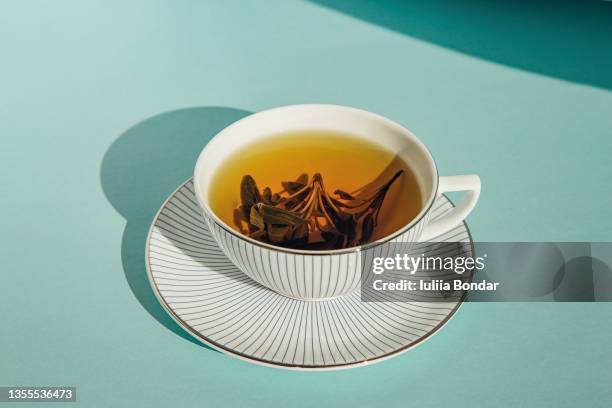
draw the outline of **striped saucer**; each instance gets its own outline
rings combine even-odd
[[[198,340],[222,352],[254,363],[281,368],[312,370],[325,370],[355,367],[386,359],[404,352],[418,344],[440,329],[458,309],[463,299],[446,302],[382,303],[361,302],[359,290],[345,296],[327,301],[302,301],[284,297],[251,280],[232,264],[217,245],[204,222],[194,196],[193,183],[189,180],[176,190],[161,207],[152,224],[146,244],[146,263],[149,281],[159,301],[177,323]],[[445,235],[438,237],[436,241],[471,242],[467,225],[463,224]],[[432,220],[452,209],[452,205],[446,197],[440,197],[433,206]]]

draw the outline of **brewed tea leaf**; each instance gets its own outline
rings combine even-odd
[[[262,198],[258,188],[255,181],[252,176],[246,175],[241,179],[240,194],[241,200],[246,216],[250,216],[251,207],[257,203],[261,202]]]
[[[265,230],[265,225],[263,213],[261,209],[260,205],[264,205],[260,203],[251,207],[249,220],[250,224],[258,230]]]
[[[270,188],[271,187],[265,187],[262,194],[262,198],[264,203],[270,204],[272,201],[272,192]]]
[[[305,187],[308,183],[308,178],[307,174],[303,173],[294,181],[286,181],[281,183],[281,184],[286,192],[291,195],[299,191]]]
[[[292,210],[300,204],[304,202],[311,192],[312,191],[312,187],[306,187],[300,191],[287,198],[287,199],[284,203],[284,207],[288,210]]]
[[[282,182],[282,185],[285,190],[290,194],[292,194],[298,191],[304,187],[306,185],[297,182],[289,181],[285,181],[287,182]]]
[[[304,240],[308,241],[308,235],[309,231],[308,226],[308,222],[307,224],[306,222],[299,225],[292,231],[291,238],[293,240]]]
[[[266,231],[264,230],[258,230],[251,233],[250,236],[252,238],[260,240],[265,240],[266,235]]]
[[[283,247],[295,249],[313,249],[309,243],[308,241],[308,237],[307,236],[299,238],[293,239],[283,241],[281,244]]]
[[[366,198],[357,198],[345,191],[338,189],[334,191],[335,198],[326,191],[321,174],[315,173],[309,183],[307,174],[303,174],[295,181],[282,182],[283,190],[279,193],[274,193],[268,186],[260,193],[253,178],[248,175],[244,176],[241,183],[241,191],[242,209],[247,216],[250,237],[284,247],[304,249],[339,249],[369,242],[373,238],[377,223],[377,218],[389,188],[404,171],[400,170],[385,183]]]
[[[342,247],[345,241],[346,237],[342,234],[335,231],[323,231],[321,234],[324,241],[330,244],[331,248],[338,248]]]
[[[269,205],[262,203],[257,203],[254,207],[262,216],[264,224],[275,224],[295,226],[303,223],[304,221],[299,215],[293,212]]]
[[[347,241],[347,245],[352,245],[356,237],[356,221],[353,215],[349,214],[345,214],[349,217],[343,219],[339,226],[339,231],[346,236]]]
[[[403,173],[403,169],[394,174],[394,176],[377,191],[371,200],[368,209],[373,209],[373,227],[376,227],[378,223],[378,215],[379,213],[386,195],[389,189],[395,180]]]
[[[249,221],[245,215],[244,211],[241,205],[239,207],[234,209],[233,214],[233,221],[235,226],[239,228],[240,232],[245,233],[250,232],[250,225]]]
[[[306,173],[301,173],[296,180],[296,182],[304,185],[308,184],[308,174]]]
[[[334,191],[334,194],[339,196],[341,199],[346,200],[356,200],[356,198],[349,193],[339,189],[338,189]]]
[[[290,230],[290,225],[279,226],[275,224],[267,225],[267,235],[271,242],[276,243],[282,242],[283,240],[287,239],[287,235]]]
[[[364,217],[362,225],[362,231],[360,239],[361,244],[362,243],[366,243],[369,241],[373,234],[374,228],[374,216],[373,212],[370,212]]]

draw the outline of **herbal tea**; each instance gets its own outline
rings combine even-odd
[[[404,227],[421,211],[423,203],[418,183],[408,164],[383,147],[358,137],[337,132],[313,130],[275,135],[253,143],[234,153],[218,167],[209,188],[209,203],[215,214],[237,231],[263,242],[290,248],[307,249],[338,249],[352,247],[380,239]]]

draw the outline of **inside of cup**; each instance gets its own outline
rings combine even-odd
[[[232,153],[258,140],[269,137],[277,137],[282,133],[315,129],[348,133],[356,137],[363,138],[394,152],[398,158],[406,162],[417,177],[422,194],[424,208],[435,193],[437,176],[434,163],[429,153],[420,141],[407,130],[391,121],[377,115],[356,109],[326,105],[297,105],[266,111],[249,116],[231,125],[222,131],[207,145],[198,161],[194,181],[199,184],[197,189],[200,193],[202,202],[207,204],[209,196],[208,189],[217,167]]]
[[[234,153],[259,140],[305,131],[320,130],[349,134],[375,144],[395,154],[395,158],[404,161],[411,169],[421,189],[422,207],[421,212],[403,228],[384,237],[378,238],[376,242],[383,242],[408,228],[422,218],[431,206],[435,198],[438,179],[436,167],[430,154],[423,144],[408,130],[386,118],[369,112],[351,108],[332,105],[295,105],[261,112],[247,117],[227,127],[211,140],[202,152],[197,162],[194,177],[195,191],[201,206],[216,222],[228,231],[233,231],[232,227],[223,221],[212,209],[210,203],[210,188],[212,179],[223,176],[215,172],[225,160]],[[350,251],[356,247],[325,251],[327,252]],[[247,240],[258,242],[246,236],[241,236]],[[271,244],[258,243],[265,246],[276,247]]]

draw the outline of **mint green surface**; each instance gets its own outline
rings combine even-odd
[[[420,35],[376,19],[310,1],[55,2],[1,1],[0,6],[0,202],[2,234],[0,240],[0,385],[76,385],[78,402],[67,406],[337,407],[608,406],[612,403],[612,304],[466,304],[435,337],[398,358],[360,369],[319,373],[293,372],[252,365],[195,344],[164,314],[147,287],[142,263],[146,230],[159,205],[190,173],[199,150],[216,131],[247,113],[285,104],[323,102],[354,106],[379,113],[406,125],[430,147],[442,174],[476,172],[482,176],[482,199],[467,222],[476,240],[610,241],[612,237],[612,159],[612,97],[608,59],[598,53],[612,37],[601,37],[601,25],[564,39],[541,58],[561,58],[539,67],[536,52],[510,54],[518,62],[496,57],[496,48],[528,47],[528,38],[497,35],[498,44],[465,23],[460,5],[436,20],[436,7],[415,20],[438,28],[434,35]],[[542,23],[541,33],[532,18],[528,27],[533,38],[553,44],[558,27]],[[453,49],[454,41],[436,41],[447,26],[447,38],[468,39],[470,45],[482,38],[484,50]],[[576,48],[595,48],[562,59],[569,38],[577,38]],[[555,24],[572,21],[573,15],[566,6],[556,14]],[[492,26],[485,1],[478,9],[486,28]],[[609,3],[592,13],[611,15]],[[519,12],[511,23],[520,31]]]

